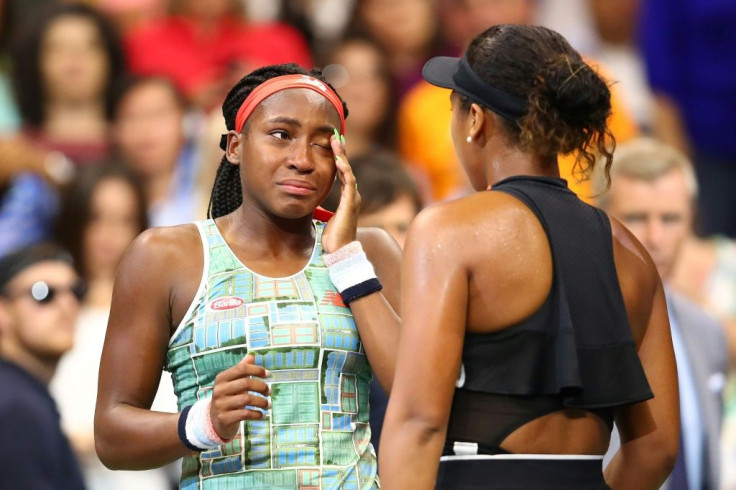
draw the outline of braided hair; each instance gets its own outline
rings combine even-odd
[[[301,75],[308,75],[318,79],[334,89],[318,69],[308,71],[296,64],[290,63],[279,65],[271,65],[260,68],[243,77],[228,93],[222,107],[226,125],[228,131],[235,129],[235,121],[238,110],[250,93],[258,86],[268,80],[279,76],[296,74]],[[213,219],[230,213],[239,207],[242,203],[242,191],[240,175],[238,166],[229,162],[224,154],[217,171],[210,199],[207,216]],[[346,104],[342,101],[345,118],[348,112]]]

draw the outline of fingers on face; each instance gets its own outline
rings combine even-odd
[[[345,146],[346,142],[344,136],[340,134],[335,127],[333,134],[330,139],[330,142],[332,149],[336,156],[340,155],[344,155],[345,151]]]

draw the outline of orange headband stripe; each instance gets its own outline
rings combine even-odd
[[[324,96],[336,109],[340,117],[340,133],[344,135],[345,123],[345,119],[342,102],[337,95],[327,84],[311,76],[295,74],[276,77],[268,80],[256,87],[247,97],[237,112],[235,122],[235,130],[240,133],[246,121],[255,109],[263,100],[277,92],[288,89],[297,88],[306,88],[314,91]]]

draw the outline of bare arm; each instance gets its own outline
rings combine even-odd
[[[643,332],[638,340],[638,351],[646,376],[654,394],[653,399],[623,407],[616,412],[616,423],[621,436],[621,447],[605,471],[605,480],[614,489],[657,489],[671,472],[677,453],[679,433],[679,398],[676,368],[664,292],[655,267],[641,245],[631,235],[622,237],[628,248],[644,261],[641,265],[647,272],[655,290],[643,299],[651,298],[651,309],[645,312],[640,320],[635,313],[631,325],[636,330],[638,322],[643,322]],[[622,226],[614,222],[614,229],[624,230]]]
[[[432,213],[423,212],[412,225],[407,239],[402,267],[402,315],[403,321],[395,379],[382,434],[380,458],[381,479],[387,489],[415,489],[434,488],[441,453],[445,438],[455,383],[459,371],[465,330],[468,289],[468,277],[448,228],[432,218]]]
[[[369,295],[352,302],[350,306],[353,314],[372,369],[378,380],[387,393],[391,391],[396,363],[401,323],[399,316],[401,251],[398,245],[384,230],[374,228],[358,230],[358,238],[374,268],[383,288],[382,293]]]
[[[382,291],[365,296],[351,302],[350,307],[370,364],[381,385],[388,393],[391,389],[395,367],[400,326],[399,309],[399,274],[401,259],[401,250],[397,243],[384,230],[369,228],[357,230],[357,218],[360,207],[360,196],[357,189],[355,178],[344,151],[344,146],[333,136],[330,141],[336,157],[337,175],[341,183],[340,202],[335,214],[330,220],[323,235],[322,242],[325,252],[333,252],[356,239],[360,242],[383,287]]]
[[[170,270],[176,255],[169,244],[167,238],[156,230],[147,230],[135,241],[121,262],[115,282],[111,311],[101,360],[97,404],[95,418],[95,437],[97,453],[104,464],[112,469],[143,469],[157,467],[182,457],[191,452],[178,440],[177,429],[178,414],[169,414],[150,411],[162,371],[171,325],[169,305],[172,281]]]
[[[189,305],[198,282],[203,262],[191,266],[199,238],[193,226],[146,230],[134,243],[121,262],[114,286],[113,302],[101,362],[95,424],[96,449],[101,461],[111,469],[144,469],[161,466],[191,453],[179,439],[177,429],[179,415],[150,411],[160,379],[172,326],[172,304]],[[268,408],[265,398],[249,395],[249,390],[269,395],[269,388],[263,381],[249,377],[265,378],[267,374],[263,368],[253,364],[254,356],[246,356],[241,362],[217,375],[214,385],[210,415],[216,432],[225,439],[235,436],[242,420],[262,418],[261,412],[244,409],[247,405]]]

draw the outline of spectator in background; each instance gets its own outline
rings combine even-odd
[[[248,24],[242,13],[242,3],[237,0],[170,0],[168,15],[130,30],[124,38],[132,72],[144,75],[162,75],[170,78],[196,107],[209,111],[222,102],[229,88],[247,72],[257,67],[268,64],[292,62],[308,67],[312,64],[311,55],[304,39],[294,28],[282,23]]]
[[[355,179],[360,182],[362,199],[358,220],[358,227],[376,227],[386,230],[402,248],[409,226],[414,218],[422,208],[423,204],[417,184],[411,176],[404,168],[397,155],[389,153],[353,159]]]
[[[57,237],[73,254],[78,274],[85,279],[88,289],[77,323],[74,347],[60,362],[56,375],[51,383],[50,390],[58,405],[63,428],[69,437],[81,463],[89,490],[123,490],[136,487],[154,490],[163,490],[170,487],[169,477],[163,470],[151,470],[144,472],[111,471],[104,467],[95,453],[93,424],[97,390],[97,377],[111,301],[114,276],[121,257],[134,238],[147,227],[144,189],[126,168],[114,165],[101,165],[83,169],[71,185],[64,189],[57,229]],[[175,411],[175,404],[167,408]]]
[[[360,33],[374,37],[388,56],[388,66],[394,82],[394,88],[400,98],[418,81],[421,80],[421,69],[425,61],[435,53],[439,46],[439,34],[438,17],[431,0],[357,0],[354,16],[349,25],[348,32]]]
[[[167,0],[96,0],[95,3],[99,10],[109,17],[113,23],[117,26],[122,34],[144,23],[152,21],[164,15],[166,11]]]
[[[390,152],[376,152],[351,158],[351,164],[356,180],[360,184],[361,202],[358,218],[358,227],[377,227],[386,230],[402,248],[409,225],[423,207],[423,203],[417,183],[407,171],[398,156]],[[322,207],[335,212],[339,199],[340,184],[335,184]]]
[[[13,96],[9,77],[10,63],[8,55],[8,47],[11,37],[10,26],[11,28],[11,10],[9,4],[6,0],[0,0],[0,138],[7,134],[17,131],[20,124],[20,120]]]
[[[697,182],[691,166],[686,157],[673,148],[652,139],[636,139],[618,146],[611,169],[611,188],[599,196],[599,204],[629,229],[644,246],[652,257],[664,282],[679,380],[681,431],[680,449],[677,462],[668,481],[671,489],[718,489],[720,469],[720,439],[723,410],[723,389],[725,385],[729,355],[723,326],[711,318],[698,306],[672,290],[671,280],[673,268],[678,259],[679,252],[691,229],[693,205],[697,195]],[[597,188],[601,191],[605,190],[605,176],[597,174]]]
[[[60,428],[58,412],[47,388],[61,357],[72,347],[74,339],[74,325],[84,288],[72,265],[72,257],[56,245],[44,244],[24,248],[0,258],[0,387],[0,459],[3,463],[2,488],[75,490],[84,488],[83,480],[69,443]]]
[[[469,191],[469,185],[454,153],[447,128],[450,121],[449,91],[421,81],[411,90],[401,102],[398,115],[399,145],[400,154],[405,161],[415,165],[428,174],[433,190],[432,195],[435,200],[442,200],[459,196]],[[443,20],[441,25],[450,50],[454,50],[453,55],[458,54],[473,37],[490,26],[504,23],[517,24],[531,24],[536,14],[537,2],[533,0],[441,0],[438,4],[439,15]],[[607,123],[617,141],[624,141],[637,133],[635,122],[628,115],[614,84],[612,88],[612,114]],[[574,156],[570,155],[559,159],[560,175],[568,181],[569,187],[583,199],[589,199],[592,194],[588,181],[573,172]],[[596,61],[585,60],[595,68]]]
[[[702,237],[720,233],[736,239],[736,195],[733,191],[733,184],[736,180],[736,139],[727,134],[736,126],[736,79],[733,72],[736,65],[736,2],[728,0],[643,0],[640,33],[649,81],[655,94],[655,109],[654,134],[691,156],[702,192],[698,196],[699,221],[697,230]]]
[[[109,145],[108,138],[113,102],[113,83],[124,75],[124,56],[113,25],[101,14],[92,8],[82,4],[60,4],[50,6],[23,31],[13,57],[14,86],[20,112],[24,124],[23,135],[27,144],[38,146],[47,151],[59,151],[78,165],[98,161],[107,156]]]
[[[594,42],[586,53],[603,63],[611,72],[613,77],[620,86],[628,111],[635,119],[642,131],[651,132],[654,103],[653,94],[647,80],[643,57],[640,50],[637,32],[641,0],[621,0],[614,2],[607,0],[588,0],[595,28],[596,38]]]
[[[19,37],[13,51],[13,81],[23,127],[20,133],[0,139],[0,253],[49,237],[52,221],[57,209],[55,187],[70,179],[75,164],[87,164],[104,157],[108,150],[109,118],[112,106],[112,83],[122,75],[124,68],[122,51],[112,26],[103,16],[90,7],[79,4],[48,5],[25,27],[14,31]]]
[[[184,132],[185,101],[176,88],[169,80],[159,77],[135,77],[121,84],[114,114],[113,139],[117,157],[142,180],[146,194],[149,221],[152,226],[168,226],[190,222],[204,217],[207,204],[206,194],[209,190],[201,190],[196,179],[199,169],[196,149],[193,143],[188,141]]]
[[[324,72],[330,81],[339,91],[350,108],[350,117],[346,122],[346,130],[350,137],[350,153],[352,158],[377,151],[394,149],[396,142],[396,128],[395,121],[396,97],[386,54],[379,44],[370,37],[347,37],[337,44],[326,60]]]

